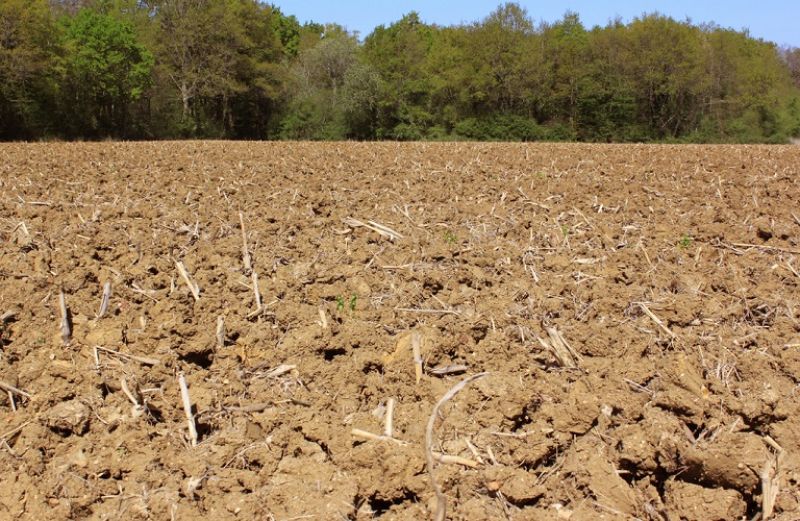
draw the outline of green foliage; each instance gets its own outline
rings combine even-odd
[[[57,81],[52,65],[58,51],[58,29],[53,20],[47,0],[0,0],[0,139],[15,139],[35,137],[46,133],[49,126],[53,101],[56,97]]]
[[[648,13],[627,23],[617,20],[587,29],[576,13],[568,12],[555,23],[536,23],[518,3],[504,3],[478,22],[447,27],[426,24],[415,11],[366,35],[362,41],[339,25],[300,21],[275,6],[256,0],[0,0],[0,139],[65,138],[215,137],[233,138],[539,141],[782,142],[800,135],[800,49],[781,48],[743,32]]]
[[[693,242],[693,238],[687,234],[683,234],[681,238],[678,243],[679,247],[683,249],[686,249],[691,246],[692,242]]]
[[[62,19],[64,55],[57,60],[57,67],[63,73],[62,88],[68,95],[69,102],[62,107],[73,134],[90,137],[121,136],[126,135],[130,104],[141,97],[150,84],[154,57],[137,39],[132,26],[111,16],[88,9],[81,9],[75,16]]]
[[[454,131],[457,135],[471,140],[486,141],[534,141],[543,139],[546,133],[534,119],[513,115],[494,115],[484,118],[466,118],[455,125]]]

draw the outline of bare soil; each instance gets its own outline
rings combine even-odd
[[[463,378],[487,371],[442,406],[433,431],[433,451],[463,460],[437,463],[432,470],[446,497],[448,519],[669,520],[800,519],[800,148],[793,146],[665,146],[184,142],[180,143],[4,144],[0,154],[0,381],[20,391],[0,392],[0,519],[275,519],[423,519],[432,517],[437,502],[426,464],[425,430],[435,403]],[[193,448],[177,381],[185,374],[199,439]],[[389,399],[395,399],[393,439],[369,439],[353,429],[383,435]],[[257,309],[252,274],[244,267],[240,213],[263,307]],[[181,260],[200,293],[197,301],[175,266]],[[112,288],[108,312],[97,318],[105,282]],[[64,339],[59,301],[62,290],[71,331]],[[424,371],[416,382],[413,346],[418,343]],[[217,320],[224,320],[223,345],[217,345]]]

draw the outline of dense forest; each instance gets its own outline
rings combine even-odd
[[[476,23],[445,27],[426,24],[413,12],[388,26],[378,26],[370,35],[356,35],[335,24],[302,23],[276,6],[254,0],[0,0],[0,139],[109,139],[225,138],[240,139],[545,140],[707,142],[784,142],[800,133],[800,49],[783,49],[741,31],[673,19],[656,13],[591,28],[585,27],[577,14],[568,12],[557,23],[538,22],[516,3],[504,4]]]

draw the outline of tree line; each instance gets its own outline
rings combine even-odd
[[[740,31],[652,14],[589,28],[571,11],[556,23],[536,22],[520,5],[507,2],[478,22],[446,27],[423,23],[413,11],[389,26],[380,26],[362,39],[337,24],[302,23],[273,5],[253,0],[0,0],[0,139],[106,139],[230,138],[235,139],[552,140],[706,142],[782,142],[800,134],[800,48],[784,49]]]

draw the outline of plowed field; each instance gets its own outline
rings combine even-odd
[[[679,520],[800,519],[800,147],[590,145],[278,143],[185,142],[181,143],[0,144],[0,519],[214,519],[432,519],[446,502],[446,519]]]

